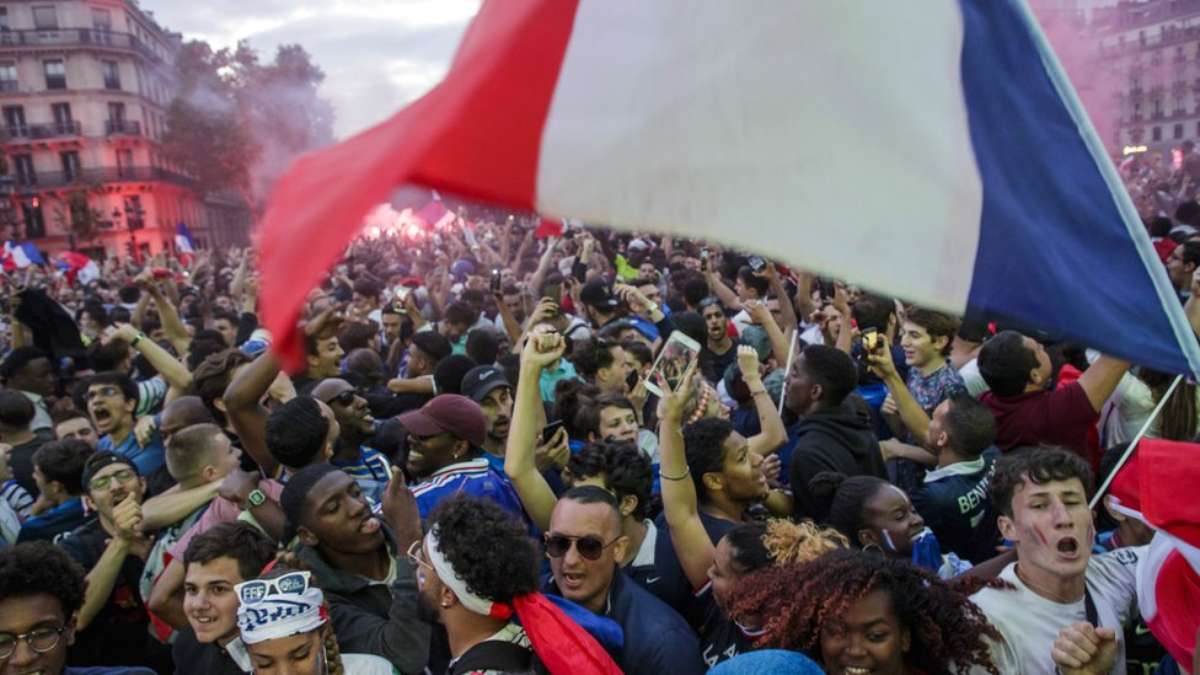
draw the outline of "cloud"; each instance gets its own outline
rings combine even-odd
[[[182,33],[186,39],[204,39],[216,48],[234,45],[244,38],[268,61],[279,44],[296,43],[304,46],[327,75],[320,92],[332,102],[336,110],[335,132],[341,139],[379,122],[432,87],[445,74],[464,29],[479,6],[479,0],[227,0],[209,0],[203,3],[186,3],[175,0],[141,0],[142,8],[153,13],[161,26]]]

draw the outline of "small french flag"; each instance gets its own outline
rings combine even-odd
[[[177,230],[175,236],[175,243],[178,254],[194,254],[196,249],[194,240],[188,227],[183,221],[177,224]]]
[[[32,265],[40,265],[45,263],[41,253],[33,243],[27,242],[13,242],[9,241],[4,243],[3,260],[4,271],[9,271],[26,268]]]

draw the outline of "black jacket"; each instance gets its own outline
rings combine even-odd
[[[886,471],[877,439],[873,431],[870,415],[864,401],[852,394],[840,406],[806,415],[790,431],[789,477],[794,497],[794,516],[798,519],[807,517],[822,522],[828,520],[827,505],[817,503],[808,489],[808,482],[820,472],[837,472],[847,476],[868,475],[886,479]]]
[[[395,556],[390,536],[388,542],[389,552],[395,559],[397,574],[391,586],[370,582],[366,578],[331,567],[314,548],[303,546],[297,551],[298,557],[312,572],[317,584],[323,591],[331,609],[331,616],[338,643],[343,652],[372,654],[385,658],[403,673],[421,673],[429,660],[432,627],[418,616],[418,594],[413,566],[406,556]]]

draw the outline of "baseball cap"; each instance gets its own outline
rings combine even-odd
[[[619,305],[619,301],[611,293],[606,283],[602,281],[592,281],[585,284],[580,291],[580,298],[581,302],[587,305],[601,309],[614,309]]]
[[[512,387],[501,369],[491,365],[482,365],[471,369],[463,377],[460,390],[465,395],[480,404],[488,394],[495,389],[502,387]]]
[[[411,434],[418,436],[432,436],[443,433],[449,433],[476,446],[482,445],[485,439],[487,422],[484,414],[478,403],[464,396],[456,394],[443,394],[435,397],[419,409],[400,414],[397,419]]]

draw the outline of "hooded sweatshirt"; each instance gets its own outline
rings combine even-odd
[[[799,519],[807,517],[824,523],[828,518],[827,505],[818,503],[809,490],[808,482],[820,472],[836,472],[847,476],[868,475],[886,479],[886,472],[878,441],[873,431],[869,412],[864,401],[855,395],[851,395],[839,406],[815,412],[804,417],[789,430],[789,442],[781,452],[781,457],[786,467],[794,497],[794,518]]]
[[[373,654],[387,659],[402,673],[421,673],[425,668],[430,655],[431,626],[418,616],[417,585],[413,565],[406,556],[395,556],[392,538],[385,528],[388,549],[396,575],[387,583],[376,581],[332,567],[315,549],[302,545],[297,551],[297,556],[308,568],[326,597],[339,646],[346,652]]]

